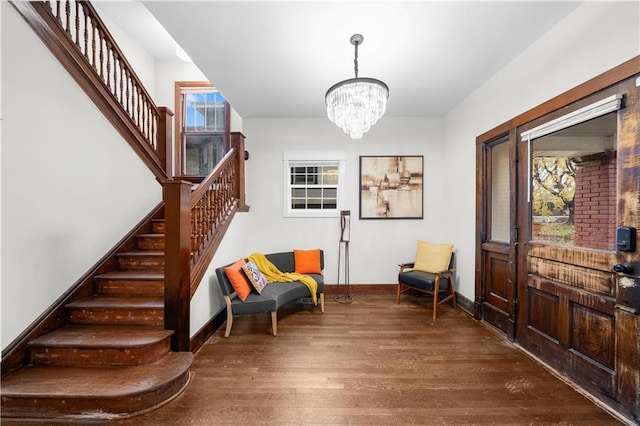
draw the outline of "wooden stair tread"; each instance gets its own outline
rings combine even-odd
[[[66,305],[67,308],[102,309],[108,308],[129,309],[145,309],[149,308],[160,309],[164,309],[164,298],[160,296],[119,296],[97,295],[92,295],[92,296],[72,302]]]
[[[119,280],[164,280],[164,275],[163,271],[159,270],[147,270],[141,269],[139,270],[116,270],[100,274],[95,276],[96,279]]]
[[[100,368],[81,367],[45,366],[31,365],[3,378],[0,385],[3,398],[73,398],[92,399],[132,397],[142,393],[151,391],[155,388],[185,373],[189,368],[193,360],[193,354],[189,352],[171,352],[155,363],[135,366],[98,367]]]
[[[68,325],[32,340],[28,345],[33,346],[64,347],[70,346],[96,348],[96,347],[107,348],[125,348],[149,345],[165,339],[173,334],[171,330],[166,330],[156,327],[135,326],[113,325],[115,326],[95,325]]]
[[[142,233],[140,234],[136,234],[136,237],[149,238],[164,238],[165,236],[165,234],[161,233]]]
[[[151,256],[163,257],[164,255],[164,251],[158,250],[132,250],[130,251],[124,251],[118,252],[118,256],[129,256],[133,257],[138,256],[153,257]]]

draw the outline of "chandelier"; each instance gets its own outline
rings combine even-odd
[[[389,88],[384,82],[371,78],[358,78],[358,47],[363,41],[363,35],[355,34],[350,39],[351,44],[355,46],[354,68],[355,72],[355,78],[344,80],[335,84],[326,92],[325,99],[328,118],[338,126],[353,139],[360,139],[378,120],[386,112],[386,105],[389,94]]]

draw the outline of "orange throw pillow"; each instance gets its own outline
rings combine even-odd
[[[320,249],[310,250],[294,250],[294,268],[296,273],[305,274],[322,274],[320,259]]]
[[[251,290],[249,283],[245,275],[242,271],[242,268],[246,263],[244,259],[240,259],[228,267],[225,268],[225,272],[235,291],[238,297],[244,302],[248,296]]]

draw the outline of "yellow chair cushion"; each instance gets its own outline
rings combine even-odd
[[[447,270],[450,262],[453,248],[453,244],[435,244],[418,240],[417,247],[417,252],[414,267],[413,269],[431,273],[437,273]]]

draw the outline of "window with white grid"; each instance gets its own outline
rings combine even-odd
[[[341,187],[344,183],[344,158],[343,154],[318,153],[285,153],[283,157],[284,169],[284,203],[283,216],[288,217],[338,217],[342,206],[341,197],[343,191]]]

